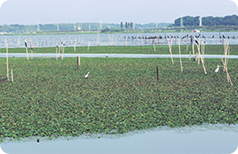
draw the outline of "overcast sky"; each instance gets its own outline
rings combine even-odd
[[[174,20],[181,16],[181,13],[184,16],[217,16],[222,17],[235,14],[238,15],[238,8],[236,4],[230,0],[166,0],[7,0],[2,5],[0,9],[0,25],[5,24],[37,24],[37,20],[42,24],[58,23],[97,22],[102,21],[102,23],[117,23],[123,22],[146,23],[152,22],[157,23],[174,23]],[[0,0],[0,2],[4,0]]]

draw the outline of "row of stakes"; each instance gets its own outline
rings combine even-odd
[[[197,41],[195,36],[194,38],[197,46],[198,52],[196,55],[196,60],[198,59],[198,64],[200,64],[200,60],[199,58],[201,58],[204,70],[204,73],[207,74],[206,69],[204,63],[205,44],[206,43],[202,42],[202,55],[201,57],[200,46],[200,41]],[[229,55],[230,48],[229,47],[229,42],[225,43],[225,41],[224,41],[225,59],[225,63],[222,58],[223,57],[221,57],[224,67],[224,71],[226,71],[227,75],[227,81],[231,83],[232,87],[233,85],[228,72],[227,63],[228,63],[227,54]],[[62,51],[62,58],[63,60],[64,48],[63,42],[61,42],[61,46],[60,47],[56,46],[56,60],[60,59],[59,58],[60,51]],[[8,59],[8,45],[6,40],[5,42],[6,46],[7,68],[7,79],[9,82],[9,78]],[[168,39],[169,51],[170,51],[172,63],[174,64],[172,53],[172,39]],[[180,39],[178,39],[179,51],[180,56],[180,60],[181,72],[183,72],[183,69],[181,56]],[[80,55],[78,55],[77,60],[77,70],[79,69],[80,61]],[[33,59],[33,47],[32,38],[31,41],[31,59]],[[28,61],[29,60],[27,46],[27,40],[25,40],[25,44],[27,56]],[[194,46],[194,44],[192,44],[193,53],[193,57],[195,55]],[[12,84],[13,82],[13,71],[11,68],[11,72]],[[90,43],[88,40],[88,51],[89,49]],[[191,50],[189,53],[190,57],[190,62],[191,60]],[[158,75],[158,71],[157,74],[157,82],[159,82]],[[76,46],[74,46],[74,50],[76,51]],[[89,71],[88,74],[84,77],[87,78],[89,73]],[[156,51],[155,48],[155,43],[154,46],[154,51]]]

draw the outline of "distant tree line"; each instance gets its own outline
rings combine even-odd
[[[238,16],[234,15],[229,15],[231,16],[219,17],[214,17],[210,16],[206,17],[202,17],[202,26],[212,26],[229,25],[238,25]],[[194,17],[188,16],[184,16],[186,17],[182,17],[183,25],[184,26],[199,26],[200,21],[199,20],[199,16]],[[175,20],[174,24],[170,26],[181,26],[181,18],[179,18]]]
[[[95,31],[100,29],[100,23],[61,23],[59,24],[40,24],[39,27],[41,32],[44,31],[52,31],[54,32],[59,31],[57,32],[64,31],[77,31],[78,29],[78,27],[80,27],[82,31],[87,30],[89,30],[89,27],[91,27],[90,31]],[[133,28],[141,30],[144,29],[152,29],[156,27],[156,23],[140,24],[135,24],[132,22],[124,22],[126,23],[121,22],[120,24],[116,24],[110,23],[112,24],[106,23],[102,23],[102,30],[108,31],[108,27],[110,26],[110,30],[115,29],[116,31],[120,29],[123,30],[132,30]],[[38,27],[38,25],[26,25],[12,24],[10,25],[0,25],[0,33],[25,33],[31,33],[35,32],[38,33],[37,29]],[[164,27],[171,25],[171,23],[157,23],[157,28]],[[57,30],[57,28],[59,25],[59,30]]]
[[[125,29],[134,29],[133,28],[133,22],[125,22]],[[122,21],[120,25],[121,29],[124,29],[123,27],[123,23]]]

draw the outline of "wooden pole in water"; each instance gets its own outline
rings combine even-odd
[[[183,69],[181,57],[181,52],[180,43],[180,39],[178,39],[179,48],[180,60],[181,72],[183,72]]]
[[[227,74],[227,78],[228,84],[230,81],[232,87],[233,85],[233,84],[230,78],[227,67],[225,67],[225,69]],[[221,61],[222,59],[223,66],[225,66],[225,64],[220,54]]]
[[[157,81],[159,84],[159,75],[158,70],[158,66],[156,66],[157,72]]]
[[[12,84],[13,82],[13,70],[11,68],[11,74]]]
[[[199,56],[198,59],[198,64],[200,64],[200,60],[201,56],[200,52],[200,41],[198,41],[199,44],[196,44],[197,46]]]
[[[191,63],[191,51],[189,49],[189,60]]]
[[[76,51],[76,38],[74,41],[74,51]]]
[[[225,51],[224,49],[225,55],[225,66],[223,70],[224,71],[225,71],[225,67],[227,67],[227,57],[226,59],[228,52],[229,44],[229,40],[226,44],[226,46],[224,43],[224,47]]]
[[[6,58],[7,72],[7,79],[9,82],[9,73],[8,60],[8,47],[7,40],[5,40],[6,50]]]
[[[27,60],[29,60],[28,52],[27,45],[27,40],[25,40],[25,44],[27,57]]]
[[[205,74],[207,74],[207,72],[205,66],[204,61],[205,47],[205,42],[202,46],[202,56],[203,54],[202,58],[201,58],[204,71]]]
[[[192,47],[193,53],[193,57],[195,57],[194,44],[192,41]],[[197,59],[197,58],[196,57],[196,59]]]
[[[168,38],[169,51],[170,51],[172,63],[174,64],[172,53],[172,41],[171,44]]]
[[[89,49],[90,44],[89,46],[90,42],[88,39],[88,51]]]
[[[63,47],[62,55],[61,59],[63,60],[64,52],[64,48],[66,47]]]
[[[77,61],[77,70],[79,70],[80,60],[80,54],[78,54]]]

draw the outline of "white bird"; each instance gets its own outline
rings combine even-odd
[[[217,65],[217,67],[215,71],[216,74],[219,70],[219,65]]]
[[[89,71],[86,76],[85,74],[85,78],[87,78],[89,74]]]

